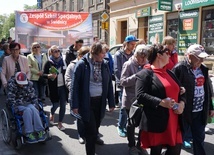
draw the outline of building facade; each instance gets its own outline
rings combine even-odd
[[[173,37],[177,40],[177,49],[180,55],[184,54],[187,47],[192,44],[197,43],[201,44],[205,47],[206,51],[210,54],[214,54],[214,5],[213,0],[196,1],[188,0],[160,0],[156,1],[152,0],[111,0],[109,4],[110,8],[110,46],[122,43],[127,35],[133,34],[138,38],[144,39],[148,44],[161,43],[164,36],[169,35]]]
[[[108,43],[109,41],[109,37],[108,26],[109,20],[108,16],[109,12],[109,6],[107,5],[109,2],[109,0],[41,0],[41,9],[47,10],[58,11],[80,12],[88,12],[92,14],[92,20],[93,32],[93,36],[97,36],[104,41]],[[104,27],[102,26],[105,21],[105,23],[107,26]],[[107,16],[102,16],[104,12],[104,15],[106,12]]]

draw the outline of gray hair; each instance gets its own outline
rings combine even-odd
[[[145,56],[147,57],[148,53],[150,49],[149,46],[142,44],[141,44],[137,46],[134,53],[135,57],[144,55]]]

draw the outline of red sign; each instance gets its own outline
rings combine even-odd
[[[89,13],[81,12],[68,12],[42,11],[26,11],[24,12],[18,12],[20,15],[20,20],[22,23],[26,23],[28,22],[34,25],[45,29],[52,30],[68,30],[81,24],[89,17]]]

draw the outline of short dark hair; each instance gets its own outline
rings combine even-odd
[[[10,49],[14,49],[16,46],[20,47],[18,48],[21,49],[21,45],[19,43],[15,42],[11,42],[9,46]]]
[[[79,39],[74,42],[76,43],[83,43],[83,39]]]
[[[12,39],[12,37],[8,37],[8,41],[10,39]]]

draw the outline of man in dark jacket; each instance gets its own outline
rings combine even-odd
[[[77,51],[81,48],[83,44],[83,40],[81,39],[79,39],[74,42],[76,43],[70,46],[68,52],[67,50],[65,59],[67,66],[69,65],[71,61],[75,60],[77,56]]]
[[[77,117],[82,120],[84,124],[85,135],[86,145],[85,143],[86,149],[86,155],[95,155],[95,143],[101,144],[101,139],[97,136],[101,121],[104,117],[106,109],[106,101],[108,98],[109,111],[113,111],[115,106],[113,90],[111,75],[109,69],[107,61],[104,59],[106,52],[101,43],[97,42],[92,45],[89,53],[85,55],[82,59],[78,61],[74,69],[71,89],[69,93],[71,112],[81,117]],[[103,145],[103,140],[102,143]]]
[[[186,103],[183,115],[183,121],[187,126],[189,125],[191,129],[193,141],[193,145],[194,155],[206,155],[204,148],[205,130],[208,115],[214,116],[214,112],[212,102],[212,93],[210,87],[210,80],[208,74],[208,68],[202,64],[204,58],[209,56],[201,45],[195,44],[190,46],[187,50],[187,56],[184,61],[178,63],[173,69],[174,72],[186,90]],[[184,136],[185,134],[185,127],[184,129]]]

